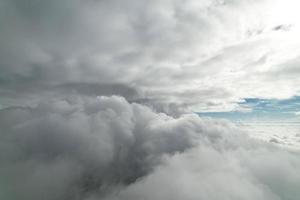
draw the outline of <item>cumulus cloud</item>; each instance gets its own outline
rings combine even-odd
[[[3,193],[5,198],[21,199],[57,199],[74,198],[81,199],[90,192],[97,192],[100,196],[113,185],[130,184],[151,171],[158,162],[163,154],[172,154],[183,151],[195,145],[196,132],[191,130],[195,129],[192,120],[188,118],[177,120],[162,114],[153,113],[150,109],[136,104],[131,105],[122,98],[116,97],[109,98],[103,97],[94,100],[63,100],[44,103],[35,108],[12,108],[1,110],[1,178],[1,185],[5,185]]]
[[[196,115],[190,114],[175,118],[162,113],[157,113],[145,106],[134,103],[130,104],[123,97],[112,97],[55,99],[40,103],[37,107],[18,107],[0,110],[1,145],[0,170],[1,199],[47,199],[51,200],[74,199],[85,200],[104,199],[204,199],[273,199],[296,199],[300,196],[298,188],[300,181],[299,171],[300,167],[299,154],[275,147],[271,144],[250,139],[240,130],[228,122],[200,118]]]
[[[174,156],[168,159],[163,167],[158,167],[155,172],[139,182],[130,186],[111,199],[202,199],[268,199],[272,200],[277,199],[296,199],[300,196],[296,185],[299,184],[299,179],[298,170],[294,165],[294,160],[299,166],[299,161],[297,155],[287,154],[279,151],[275,151],[264,149],[255,150],[251,148],[247,150],[242,149],[230,151],[218,151],[207,146],[201,147],[188,153]]]
[[[241,104],[244,98],[271,98],[284,99],[299,94],[299,53],[300,46],[299,35],[297,1],[265,0],[127,0],[54,0],[50,1],[34,0],[0,0],[0,195],[0,199],[48,200],[145,199],[203,199],[207,200],[234,199],[296,200],[300,195],[298,191],[300,183],[300,164],[299,153],[277,147],[274,143],[257,141],[249,138],[240,130],[229,122],[202,118],[191,112],[228,111],[250,110]]]

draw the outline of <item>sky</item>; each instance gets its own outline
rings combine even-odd
[[[275,122],[273,121],[282,122],[300,122],[299,119],[300,111],[299,113],[300,107],[300,96],[295,96],[288,99],[277,100],[279,99],[264,99],[252,98],[246,99],[238,104],[246,109],[241,111],[209,112],[199,112],[198,114],[201,116],[205,116],[217,118],[223,118],[228,119],[234,121],[254,121]]]
[[[0,199],[15,200],[63,200],[67,199],[86,200],[186,199],[191,200],[298,200],[300,181],[300,42],[299,1],[295,0],[84,0],[0,0]]]

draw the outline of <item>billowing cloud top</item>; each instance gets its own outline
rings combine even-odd
[[[21,199],[25,200],[46,199],[52,200],[75,199],[81,200],[104,199],[162,199],[208,199],[215,200],[228,199],[232,200],[245,199],[271,200],[284,199],[296,200],[299,196],[300,172],[300,158],[298,154],[261,142],[250,139],[231,124],[225,121],[216,121],[200,118],[196,115],[192,114],[175,119],[164,114],[155,113],[148,108],[138,104],[130,104],[122,97],[100,97],[89,99],[68,99],[43,103],[35,108],[18,107],[5,109],[0,112],[1,143],[0,172],[0,193],[2,199]]]

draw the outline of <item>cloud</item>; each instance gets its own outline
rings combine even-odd
[[[42,102],[36,107],[19,107],[3,109],[0,112],[1,143],[0,172],[1,197],[7,199],[47,199],[51,200],[74,199],[162,199],[265,199],[297,199],[299,195],[298,185],[300,184],[300,163],[299,154],[272,145],[266,142],[261,142],[248,138],[244,133],[229,122],[209,119],[202,119],[193,114],[184,115],[178,118],[174,118],[162,113],[156,113],[147,107],[136,103],[128,103],[124,98],[115,96],[91,98],[87,97],[76,98],[72,96],[65,99],[50,99],[46,102]]]
[[[49,199],[77,198],[81,199],[91,192],[97,192],[102,195],[112,186],[133,183],[140,177],[150,172],[159,161],[162,154],[172,154],[183,151],[194,146],[196,133],[190,130],[194,129],[192,118],[188,117],[176,120],[163,114],[154,113],[146,107],[135,104],[130,104],[120,97],[101,97],[93,100],[76,100],[72,99],[56,101],[56,100],[41,104],[35,108],[12,108],[1,110],[0,116],[1,120],[1,178],[1,185],[5,185],[3,193],[5,198],[39,199],[45,197]]]
[[[203,199],[208,200],[231,199],[287,199],[296,200],[300,196],[298,188],[300,181],[299,173],[300,165],[299,153],[278,147],[274,144],[250,139],[238,128],[226,121],[202,118],[190,112],[237,111],[248,109],[242,103],[246,98],[283,99],[299,94],[299,42],[298,13],[296,1],[246,0],[130,0],[126,1],[106,0],[54,0],[50,1],[32,0],[0,0],[0,188],[0,199],[48,200],[143,199]]]
[[[293,166],[294,158],[299,166],[299,161],[295,155],[289,155],[275,150],[275,155],[272,155],[271,151],[264,148],[257,150],[251,148],[245,151],[245,149],[236,149],[232,151],[220,151],[204,146],[193,150],[187,153],[173,156],[167,159],[164,166],[158,167],[156,171],[137,183],[130,186],[116,195],[109,199],[200,199],[268,199],[272,200],[277,199],[297,199],[299,194],[295,185],[299,182],[298,170]],[[279,157],[284,159],[280,161]]]
[[[152,106],[170,113],[177,112],[169,109],[173,107],[186,107],[182,110],[203,111],[219,111],[238,110],[241,99],[250,97],[265,98],[288,98],[298,93],[296,77],[291,77],[289,71],[298,71],[296,67],[290,70],[282,66],[282,71],[288,71],[277,80],[277,75],[269,72],[276,71],[276,66],[297,58],[299,50],[298,40],[291,41],[286,38],[298,38],[298,29],[294,26],[295,20],[289,22],[287,17],[282,18],[293,4],[292,0],[283,3],[271,1],[231,1],[205,0],[200,2],[193,0],[183,1],[179,0],[131,1],[72,1],[68,0],[45,2],[37,0],[30,0],[25,3],[19,0],[1,0],[0,41],[1,45],[0,66],[0,93],[2,97],[1,107],[32,105],[51,96],[63,96],[66,90],[56,88],[63,88],[83,93],[87,96],[104,95],[121,95],[132,101],[140,102],[144,99]],[[294,27],[289,31],[272,31],[272,27],[279,27],[285,24],[290,24]],[[130,91],[113,89],[108,92],[103,87],[117,86],[130,88]],[[132,96],[132,89],[139,91]],[[281,8],[280,13],[276,8]]]

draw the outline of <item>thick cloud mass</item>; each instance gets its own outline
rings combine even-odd
[[[144,106],[137,104],[130,104],[123,97],[112,97],[84,98],[71,97],[67,99],[44,102],[33,108],[18,107],[0,110],[1,149],[0,166],[0,193],[2,199],[22,199],[26,200],[45,199],[53,200],[76,199],[80,200],[109,199],[163,199],[207,199],[214,200],[255,199],[270,200],[285,199],[295,200],[299,198],[300,172],[300,158],[299,153],[293,153],[268,144],[250,139],[238,129],[226,121],[215,121],[208,119],[202,119],[192,114],[182,116],[176,119],[161,113],[156,113]]]
[[[0,199],[9,200],[138,200],[142,199],[173,200],[298,200],[300,196],[300,152],[293,152],[262,142],[250,139],[240,130],[227,122],[200,118],[191,112],[250,110],[241,103],[247,98],[272,98],[283,99],[300,94],[299,61],[300,39],[298,0],[87,0],[0,0]]]
[[[115,97],[109,98],[104,97],[99,99],[82,101],[76,100],[55,101],[41,104],[36,108],[13,108],[1,110],[1,177],[5,176],[1,185],[8,186],[4,190],[4,195],[8,195],[7,200],[16,195],[16,199],[72,199],[81,198],[86,193],[99,191],[100,194],[112,185],[132,183],[138,178],[148,173],[159,160],[160,156],[182,151],[193,146],[195,133],[188,130],[193,127],[181,127],[181,124],[189,124],[188,119],[175,120],[163,114],[155,114],[145,107],[137,105],[131,105],[122,98]]]
[[[74,94],[83,94],[89,96],[114,94],[124,96],[128,100],[147,104],[158,110],[175,114],[191,109],[195,111],[213,111],[244,110],[238,103],[244,98],[254,97],[263,98],[287,98],[298,94],[299,76],[299,55],[300,43],[298,39],[299,31],[297,27],[298,11],[293,9],[298,5],[296,0],[200,0],[128,0],[124,1],[110,0],[54,0],[50,1],[34,0],[0,0],[0,7],[0,84],[1,106],[32,105],[51,96],[58,96]],[[128,94],[125,89],[120,92],[119,88],[129,88]],[[175,107],[180,109],[171,110]]]

